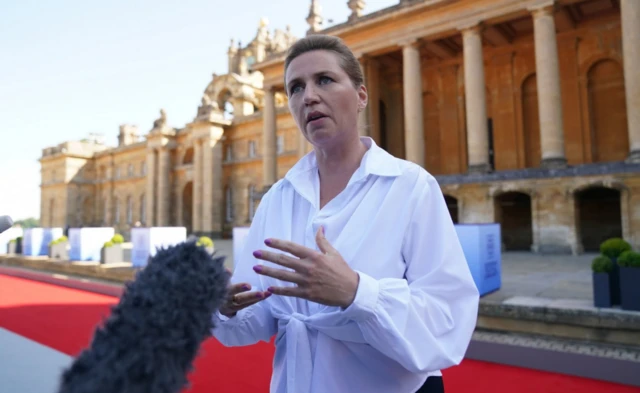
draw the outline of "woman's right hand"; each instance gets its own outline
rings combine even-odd
[[[221,314],[228,318],[231,318],[235,316],[237,312],[243,309],[263,300],[271,296],[271,293],[267,291],[255,291],[247,292],[252,289],[249,283],[237,283],[229,286],[227,299],[225,303],[219,310],[220,314]]]

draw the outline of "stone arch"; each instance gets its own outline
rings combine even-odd
[[[193,164],[194,160],[194,147],[192,146],[187,148],[183,156],[182,164],[184,165]]]
[[[459,211],[458,198],[452,195],[448,194],[444,194],[444,199],[448,210],[452,220],[454,224],[458,224],[459,222],[459,215],[460,217]]]
[[[92,225],[94,221],[94,199],[92,195],[88,195],[84,197],[81,207],[82,216],[81,225]]]
[[[522,122],[524,153],[524,163],[526,168],[534,168],[540,166],[541,156],[540,133],[539,115],[537,85],[537,73],[532,73],[523,79],[520,90],[521,98]]]
[[[263,106],[260,99],[262,95],[261,91],[257,86],[258,80],[252,80],[248,82],[234,73],[221,76],[214,75],[214,78],[207,87],[204,93],[219,111],[227,113],[224,117],[228,117],[228,111],[225,111],[225,105],[231,104],[234,108],[234,115],[248,115],[254,112],[256,108],[260,108]]]
[[[590,136],[593,161],[600,162],[623,161],[627,156],[629,149],[626,100],[623,68],[619,63],[610,58],[602,58],[592,63],[586,73],[586,81]]]
[[[500,223],[501,227],[502,242],[503,248],[507,251],[531,251],[535,244],[534,237],[532,193],[521,190],[514,189],[502,189],[493,193],[495,222]]]
[[[577,240],[579,245],[578,249],[590,252],[598,252],[601,242],[612,237],[624,237],[623,218],[624,214],[622,201],[626,190],[618,185],[612,186],[603,181],[599,181],[577,187],[573,190]]]
[[[217,103],[219,108],[223,111],[224,116],[228,119],[233,117],[235,111],[233,103],[233,94],[230,88],[225,88],[219,92],[216,98]]]

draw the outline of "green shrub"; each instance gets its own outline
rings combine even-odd
[[[119,234],[116,234],[112,237],[111,242],[113,242],[115,244],[120,244],[124,242],[124,240],[123,236]]]
[[[600,248],[601,253],[606,256],[612,259],[617,259],[623,252],[631,250],[631,246],[628,242],[623,239],[619,238],[611,238],[601,243]]]
[[[64,235],[56,239],[49,242],[49,246],[50,246],[66,242],[68,241],[68,238]]]
[[[599,255],[593,259],[592,264],[592,271],[595,273],[607,273],[611,272],[613,268],[613,264],[612,260],[608,257],[603,255]]]
[[[11,243],[17,243],[17,239],[12,239],[8,242]]]
[[[624,267],[629,267],[640,268],[640,253],[628,250],[621,254],[617,260],[618,265]]]
[[[109,241],[105,242],[103,247],[106,248],[108,248],[114,246],[114,243],[112,241]]]
[[[214,246],[214,242],[209,237],[203,236],[201,237],[200,237],[197,243],[198,246],[208,247],[212,247]]]

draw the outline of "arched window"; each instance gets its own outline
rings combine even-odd
[[[127,197],[127,202],[126,213],[127,217],[126,220],[127,224],[131,224],[133,220],[133,204],[132,197],[130,196]]]
[[[233,206],[233,192],[231,187],[227,187],[226,192],[226,221],[228,222],[232,222],[234,217]]]
[[[248,220],[252,221],[255,214],[255,203],[254,199],[255,191],[255,186],[253,185],[249,185],[248,190],[248,205],[249,209]]]
[[[142,194],[140,197],[140,213],[139,211],[140,219],[140,223],[144,225],[146,221],[146,203],[145,194]]]
[[[114,202],[114,218],[113,220],[114,224],[118,224],[119,223],[120,213],[119,199],[115,197]]]

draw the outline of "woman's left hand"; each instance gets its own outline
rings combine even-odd
[[[294,270],[279,269],[261,265],[254,266],[254,271],[262,275],[297,284],[297,286],[287,287],[269,287],[268,292],[278,295],[298,297],[321,304],[346,308],[353,302],[359,283],[359,276],[349,266],[338,252],[326,239],[323,232],[321,227],[315,235],[320,252],[289,241],[274,239],[264,240],[267,246],[283,251],[295,256],[293,257],[284,254],[271,252],[266,250],[260,250],[253,252],[256,258],[274,263]]]

